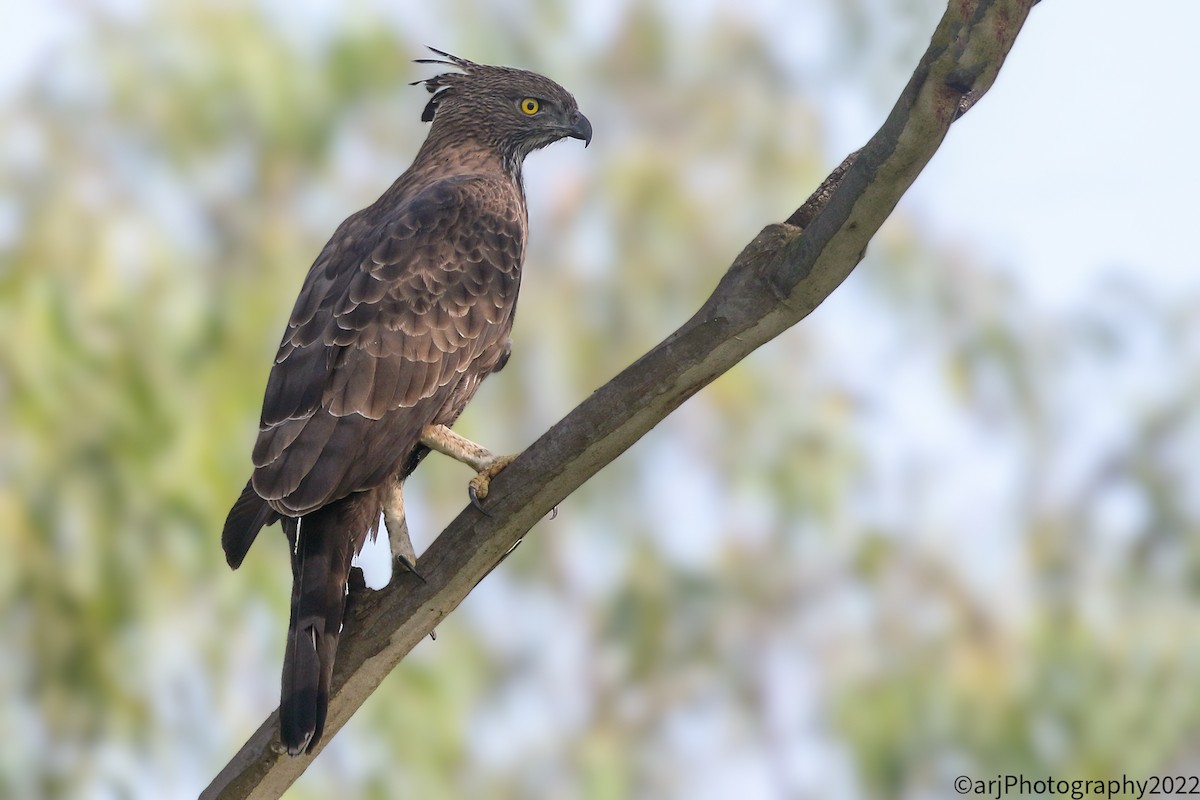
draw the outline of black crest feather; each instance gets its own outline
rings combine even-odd
[[[442,65],[463,70],[456,73],[442,73],[429,78],[415,81],[410,85],[423,85],[432,96],[423,110],[421,117],[422,122],[432,122],[439,103],[449,93],[453,91],[452,87],[478,66],[473,62],[429,46],[428,50],[443,58],[430,58],[416,59],[413,63]]]

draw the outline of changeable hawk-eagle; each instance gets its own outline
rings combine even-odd
[[[590,142],[592,128],[569,93],[550,79],[524,70],[481,65],[434,50],[445,59],[421,60],[458,69],[421,81],[432,95],[421,118],[433,124],[413,163],[376,202],[343,221],[307,273],[268,379],[251,477],[224,524],[222,542],[229,564],[237,569],[261,528],[279,519],[291,545],[293,578],[290,624],[283,668],[280,720],[281,741],[292,755],[311,750],[322,735],[352,559],[377,531],[382,511],[400,509],[399,485],[432,446],[470,462],[482,473],[472,484],[472,500],[486,493],[488,479],[504,463],[448,431],[485,378],[506,361],[527,236],[527,214],[520,168],[528,153],[568,136]],[[406,535],[396,546],[411,551]]]

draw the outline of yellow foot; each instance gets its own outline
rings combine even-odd
[[[516,455],[496,456],[487,467],[479,471],[475,478],[470,481],[468,492],[472,503],[477,509],[486,514],[486,511],[482,508],[481,501],[489,495],[490,481],[506,467],[516,459]]]

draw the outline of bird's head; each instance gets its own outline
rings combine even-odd
[[[422,120],[434,123],[431,134],[443,132],[452,136],[473,137],[496,148],[518,168],[526,154],[566,137],[583,140],[586,146],[591,140],[592,128],[588,119],[580,112],[573,96],[557,83],[539,74],[514,68],[481,65],[431,48],[441,59],[419,59],[417,63],[447,65],[460,71],[440,74],[420,81],[432,95],[422,114]]]

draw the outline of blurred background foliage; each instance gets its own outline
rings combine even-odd
[[[267,368],[304,271],[338,221],[375,198],[406,165],[422,137],[421,45],[546,72],[573,90],[597,129],[589,151],[566,143],[533,157],[527,167],[533,235],[511,365],[482,391],[459,427],[499,451],[518,450],[686,318],[762,224],[784,218],[846,152],[825,142],[832,85],[881,120],[942,11],[939,0],[809,3],[799,12],[819,30],[793,47],[779,32],[792,12],[769,3],[699,4],[685,15],[674,2],[569,5],[548,0],[423,4],[59,3],[44,10],[65,32],[31,69],[9,80],[0,110],[0,538],[0,797],[193,797],[275,706],[290,577],[282,537],[268,533],[236,574],[225,567],[217,538],[224,515],[245,479]],[[1103,272],[1074,304],[1047,313],[987,253],[934,239],[902,206],[853,276],[821,310],[696,397],[565,503],[386,683],[296,786],[289,797],[950,797],[953,776],[1018,772],[1090,778],[1186,771],[1200,754],[1197,452],[1197,296],[1162,296]],[[412,530],[422,548],[465,502],[465,470],[431,457],[409,492]],[[378,549],[364,559],[376,585],[388,577]]]

